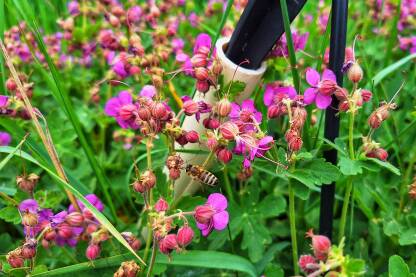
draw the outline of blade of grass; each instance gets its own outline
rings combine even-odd
[[[0,163],[0,170],[2,170],[5,165],[9,162],[14,155],[16,151],[18,151],[25,141],[27,137],[27,135],[25,135],[18,145],[13,149],[13,151],[8,154]]]
[[[215,45],[221,34],[223,28],[226,22],[229,15],[234,1],[232,0],[228,0],[226,8],[222,16],[219,27],[218,28],[212,44],[212,48],[211,50],[215,47]],[[211,53],[213,52],[211,51]]]
[[[297,66],[296,56],[294,47],[292,35],[290,27],[290,22],[286,0],[281,0],[280,3],[283,19],[284,27],[287,43],[289,55],[289,59],[291,66],[292,76],[294,85],[298,94],[300,91],[300,80],[298,71]]]
[[[106,202],[109,206],[114,219],[117,219],[117,216],[112,197],[110,195],[109,190],[111,186],[96,158],[92,149],[87,140],[75,111],[66,91],[65,91],[59,74],[51,58],[48,54],[47,50],[39,30],[36,19],[30,6],[26,0],[13,0],[14,5],[30,27],[35,37],[40,50],[44,56],[47,63],[56,88],[51,91],[66,113],[77,134],[79,141],[96,176],[103,192]]]
[[[379,72],[373,77],[372,81],[374,84],[374,86],[378,85],[386,76],[394,72],[413,59],[415,59],[416,57],[416,53],[413,53],[384,68],[384,69]]]
[[[0,153],[6,153],[14,155],[24,159],[42,168],[54,179],[55,179],[63,190],[67,189],[73,193],[79,201],[85,205],[99,222],[128,250],[143,264],[145,263],[135,252],[128,243],[122,236],[105,216],[100,212],[76,189],[56,174],[55,175],[54,171],[43,165],[26,152],[22,151],[18,151],[16,152],[14,148],[10,147],[0,146]]]
[[[191,250],[183,253],[177,254],[176,253],[172,254],[172,259],[170,259],[166,256],[162,255],[158,255],[156,259],[156,264],[161,264],[173,266],[182,266],[228,270],[239,271],[253,277],[258,276],[255,267],[246,259],[240,256],[234,255],[228,253],[213,251],[207,251]],[[128,260],[132,258],[132,254],[122,254],[106,258],[100,259],[94,261],[94,266],[92,267],[90,262],[86,262],[60,268],[32,275],[33,276],[52,276],[77,273],[83,271],[89,271],[97,269],[110,268],[119,266],[121,262]]]

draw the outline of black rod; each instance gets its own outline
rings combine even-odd
[[[345,57],[346,38],[348,9],[348,0],[332,0],[331,25],[330,47],[329,64],[329,68],[335,73],[339,87],[343,85],[343,77],[342,68]],[[320,215],[320,233],[332,239],[333,219],[333,209],[335,193],[335,183],[322,186],[321,192]],[[332,104],[326,111],[325,122],[324,137],[333,142],[339,136],[339,119],[336,115],[339,103],[336,97],[332,95]],[[323,155],[326,160],[333,164],[337,164],[337,151],[334,149],[324,151]]]

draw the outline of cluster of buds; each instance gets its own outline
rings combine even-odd
[[[175,154],[169,156],[166,161],[166,167],[168,168],[169,172],[169,178],[173,180],[177,180],[180,176],[182,168],[183,168],[184,162],[181,156]]]
[[[349,94],[347,90],[344,88],[340,88],[335,91],[334,95],[336,96],[339,101],[339,103],[338,108],[340,112],[351,112],[355,113],[363,104],[364,102],[368,102],[371,100],[372,96],[372,92],[368,90],[364,89],[357,89],[351,94]]]
[[[311,230],[306,233],[306,237],[311,238],[312,242],[311,247],[313,251],[313,255],[304,255],[300,256],[298,263],[302,271],[306,274],[310,274],[320,269],[319,261],[325,262],[328,258],[328,255],[331,249],[331,242],[328,237],[321,235],[315,235],[312,230]]]
[[[380,144],[372,140],[368,137],[363,137],[363,150],[366,156],[366,157],[378,159],[382,161],[386,161],[388,157],[388,152],[380,146]]]
[[[17,176],[16,179],[17,186],[23,191],[29,193],[27,194],[33,195],[33,192],[39,180],[39,176],[33,173],[32,173],[28,175],[25,174]]]
[[[6,256],[7,261],[10,265],[11,267],[16,268],[23,267],[24,265],[25,260],[29,260],[33,259],[36,255],[37,244],[37,240],[32,238],[27,238],[23,245],[9,252]]]
[[[392,110],[396,109],[397,105],[394,103],[381,103],[381,104],[376,110],[372,112],[368,119],[368,123],[369,125],[372,129],[376,129],[380,127],[383,121],[385,121],[390,115],[390,110]]]
[[[114,277],[136,277],[138,272],[140,272],[140,267],[137,263],[132,260],[130,261],[128,261],[121,263],[121,265],[118,270],[114,273]]]
[[[143,193],[147,192],[148,191],[154,187],[156,183],[156,177],[152,170],[147,170],[143,172],[136,181],[132,184],[133,188],[136,192]]]
[[[174,250],[178,252],[183,251],[187,245],[189,245],[192,241],[194,236],[194,232],[192,228],[190,227],[185,223],[184,226],[180,227],[177,231],[176,234],[172,233],[168,234],[164,237],[162,238],[158,241],[159,247],[159,251],[164,254],[168,255]]]
[[[293,108],[290,104],[290,111],[291,115],[290,126],[285,135],[286,140],[288,145],[288,149],[290,153],[296,152],[300,150],[303,144],[301,135],[302,129],[307,117],[307,112],[305,108],[301,105],[295,105]]]
[[[210,58],[211,45],[211,41],[210,37],[206,34],[200,34],[196,39],[194,50],[194,54],[190,60],[192,65],[192,76],[197,80],[196,87],[199,92],[203,93],[207,93],[211,85],[216,86],[216,81],[222,70],[222,66],[218,59],[214,59]]]

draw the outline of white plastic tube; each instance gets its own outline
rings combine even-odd
[[[224,52],[230,39],[228,38],[220,38],[216,44],[216,52],[223,68],[222,74],[224,77],[224,84],[228,84],[231,80],[244,82],[246,85],[244,90],[235,98],[235,102],[240,103],[249,97],[258,84],[266,69],[266,64],[264,61],[260,68],[256,70],[246,69],[233,63],[232,61],[227,58]],[[192,194],[201,186],[196,182],[191,183],[192,179],[183,172],[182,172],[181,176],[175,183],[175,198],[181,195]],[[186,117],[182,126],[184,130],[195,130],[200,134],[205,132],[205,128],[201,122],[209,115],[205,114],[201,116],[200,122],[196,121],[195,117]],[[187,163],[199,165],[203,164],[207,157],[206,153],[197,154],[191,153],[180,153],[182,159]],[[204,95],[197,92],[192,100],[197,101],[206,101],[204,102],[214,105],[217,101],[213,88]],[[188,150],[208,150],[203,145],[195,144],[187,144],[184,148]],[[177,148],[181,146],[176,145]]]

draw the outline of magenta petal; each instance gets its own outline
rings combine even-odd
[[[309,85],[313,86],[317,86],[320,80],[320,76],[318,72],[314,69],[309,67],[309,68],[306,69],[306,79]]]
[[[273,89],[270,85],[267,85],[265,91],[263,99],[264,103],[267,107],[271,105],[272,104],[275,93]]]
[[[331,80],[335,82],[336,82],[336,76],[333,71],[329,69],[325,69],[323,72],[322,77],[323,80]]]
[[[231,103],[231,107],[232,107],[231,111],[229,115],[230,118],[234,118],[238,119],[240,116],[240,107],[239,105],[235,103]]]
[[[304,103],[306,104],[310,104],[314,102],[316,97],[317,91],[315,88],[309,88],[305,90],[304,95]]]
[[[8,96],[2,95],[0,95],[0,107],[6,107],[8,102]]]
[[[21,212],[25,212],[27,211],[31,213],[36,213],[38,208],[39,208],[37,201],[33,199],[27,199],[25,200],[24,200],[19,204],[18,208]]]
[[[202,224],[197,222],[197,228],[200,229],[203,236],[208,236],[210,233],[212,229],[212,226],[208,224]]]
[[[254,102],[255,101],[251,99],[247,99],[243,101],[241,105],[241,109],[252,111],[255,111]]]
[[[106,104],[104,110],[105,114],[112,117],[117,116],[119,110],[121,106],[119,99],[116,97],[109,99]]]
[[[222,194],[218,193],[214,193],[208,196],[207,204],[208,204],[211,206],[218,212],[222,211],[226,209],[228,204],[227,199]]]
[[[195,41],[194,52],[195,53],[197,52],[200,47],[207,47],[209,50],[211,47],[211,39],[209,35],[205,33],[202,33],[198,35]]]
[[[127,104],[131,104],[133,101],[132,97],[130,93],[131,92],[125,91],[120,91],[119,96],[118,94],[118,99],[119,99],[121,104],[123,105]]]
[[[256,122],[260,124],[262,120],[262,113],[260,112],[256,112],[254,113],[254,117],[256,121]]]
[[[294,98],[296,97],[297,93],[294,87],[290,86],[286,87],[281,87],[276,89],[276,91],[277,93],[282,92],[289,96],[289,98],[293,99]]]
[[[223,211],[219,213],[218,213],[213,216],[213,225],[216,230],[223,230],[227,225],[229,221],[229,215],[227,211]]]
[[[318,93],[316,97],[316,106],[320,109],[325,109],[330,105],[332,101],[332,97],[330,96],[326,96]]]
[[[150,98],[150,99],[154,97],[156,94],[156,88],[152,85],[145,85],[141,90],[139,94],[140,96]]]

